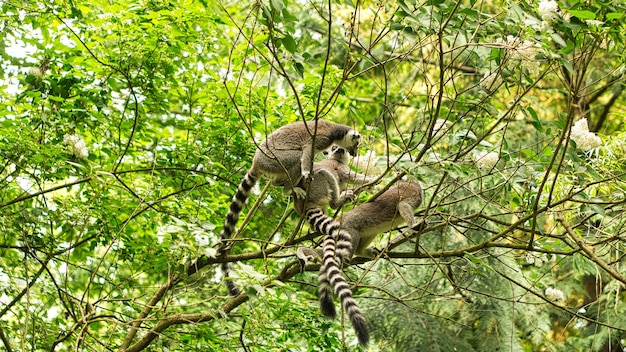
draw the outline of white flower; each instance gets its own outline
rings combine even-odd
[[[593,133],[589,133],[576,140],[575,138],[575,141],[580,149],[584,151],[589,151],[589,150],[597,148],[601,146],[601,139],[594,134]]]
[[[39,67],[30,67],[28,71],[28,74],[39,78],[43,77],[43,73]]]
[[[564,293],[560,290],[551,288],[547,288],[545,291],[546,298],[553,301],[558,302],[559,302],[564,300]]]
[[[541,0],[539,2],[538,11],[543,20],[550,21],[559,17],[559,13],[560,11],[557,3],[553,0]]]
[[[478,168],[481,169],[490,169],[494,167],[499,160],[499,154],[495,152],[482,151],[474,154],[474,159]]]
[[[540,65],[539,61],[535,61],[524,61],[522,66],[530,73],[536,75],[538,75],[540,71]]]
[[[528,252],[525,258],[527,263],[535,266],[540,267],[544,264],[543,263],[548,261],[547,255],[545,253],[540,255],[538,255],[534,253]]]
[[[482,79],[480,80],[479,85],[484,89],[489,92],[492,92],[498,89],[503,83],[503,81],[500,75],[495,71],[489,71],[484,74]]]
[[[601,26],[605,23],[603,21],[595,20],[585,20],[585,23],[590,26]]]
[[[552,28],[551,24],[547,21],[542,20],[542,21],[537,24],[539,25],[534,26],[538,31],[552,33],[555,31]]]
[[[76,135],[65,135],[63,141],[63,145],[68,145],[73,154],[78,158],[83,159],[87,158],[89,154],[88,150],[84,141],[80,136]]]
[[[535,61],[536,55],[542,50],[539,44],[531,41],[523,40],[517,37],[507,36],[507,43],[510,47],[509,54],[511,59]]]
[[[538,43],[522,39],[519,37],[515,37],[510,35],[506,37],[506,41],[501,38],[496,39],[496,44],[506,49],[506,54],[509,61],[507,67],[510,69],[514,68],[518,63],[521,63],[522,67],[533,73],[538,73],[539,69],[539,63],[537,60],[536,56],[544,51]]]
[[[577,131],[581,133],[589,133],[588,124],[587,118],[582,118],[575,123],[572,128],[572,132]]]
[[[63,144],[66,145],[72,145],[82,139],[77,135],[70,135],[66,134],[65,136],[64,134]]]
[[[601,146],[601,139],[595,135],[595,133],[589,131],[588,127],[587,118],[583,118],[579,120],[572,126],[571,131],[570,138],[575,142],[577,147],[583,151],[587,151]]]

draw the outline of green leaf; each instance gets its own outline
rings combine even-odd
[[[292,36],[288,35],[282,38],[282,43],[287,51],[291,52],[292,53],[296,52],[297,46],[296,42]]]
[[[553,40],[562,47],[567,47],[567,43],[565,41],[559,34],[555,32],[551,32],[550,35]]]
[[[569,39],[568,38],[566,46],[559,51],[560,54],[566,55],[571,53],[575,48],[575,42]]]
[[[525,110],[530,117],[531,117],[532,121],[530,122],[532,126],[540,132],[544,131],[543,130],[543,127],[541,122],[536,112],[533,108],[529,106]]]
[[[626,15],[626,13],[608,13],[607,12],[606,17],[607,20],[620,19],[624,18]]]
[[[499,64],[500,64],[502,55],[504,51],[502,48],[491,48],[491,51],[489,59],[494,61]]]
[[[284,6],[284,4],[282,0],[271,0],[271,4],[272,8],[278,13],[282,13],[281,12]]]
[[[469,260],[475,264],[480,264],[481,262],[481,260],[477,257],[475,256],[471,253],[465,253],[465,255]]]
[[[606,215],[605,208],[598,204],[591,204],[590,206],[593,211],[598,214],[603,216]],[[602,202],[604,200],[595,198],[594,201]]]
[[[66,100],[64,98],[52,95],[49,95],[47,98],[53,101],[58,102],[62,102]]]
[[[596,14],[593,12],[586,10],[568,10],[569,13],[574,16],[580,19],[592,19],[592,20],[596,18]]]
[[[561,65],[565,67],[570,74],[574,75],[575,73],[575,71],[571,63],[567,60],[563,58],[559,58],[559,60],[558,60],[561,64]]]
[[[282,12],[282,14],[285,20],[290,22],[294,22],[298,21],[298,17],[295,16],[289,12],[287,8],[284,8]]]
[[[399,0],[398,3],[399,7],[407,14],[405,15],[411,15],[413,14],[413,10],[407,6],[407,5],[404,0]]]
[[[457,12],[459,12],[459,13],[474,17],[478,16],[479,12],[477,10],[470,8],[463,8]]]

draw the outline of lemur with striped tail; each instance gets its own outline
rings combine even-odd
[[[414,225],[414,211],[422,202],[422,189],[420,184],[416,182],[399,182],[372,201],[360,205],[344,213],[335,220],[339,225],[339,232],[351,239],[351,247],[356,255],[370,258],[375,256],[378,251],[368,247],[376,236],[380,233],[389,232],[405,222],[411,229]],[[322,313],[326,316],[332,317],[336,314],[331,290],[332,286],[344,309],[348,314],[358,335],[360,330],[367,332],[365,324],[359,309],[352,297],[352,293],[339,269],[338,257],[334,250],[335,243],[330,236],[326,236],[323,247],[323,254],[318,291]],[[358,336],[361,344],[367,344],[367,335]],[[352,252],[343,259],[350,260]]]
[[[422,203],[423,191],[419,182],[400,181],[396,185],[392,186],[375,199],[369,202],[360,205],[344,213],[335,220],[341,224],[341,229],[349,234],[354,252],[356,256],[372,258],[377,254],[377,249],[368,247],[378,234],[388,232],[405,223],[411,228],[415,227],[414,216],[414,211]]]
[[[299,121],[285,125],[268,135],[256,150],[251,167],[241,181],[235,194],[232,199],[221,233],[221,240],[217,252],[217,256],[225,255],[232,245],[230,239],[235,232],[240,213],[248,198],[252,189],[260,177],[265,176],[273,186],[282,186],[284,195],[294,195],[296,199],[305,196],[306,192],[299,185],[301,180],[309,177],[314,156],[319,152],[325,150],[334,144],[345,148],[350,154],[355,155],[361,138],[360,134],[349,126],[332,123],[322,119],[310,121]],[[241,293],[234,281],[229,278],[232,264],[225,262],[221,267],[226,278],[226,284],[231,295],[236,296]]]
[[[313,164],[313,175],[307,196],[303,199],[295,199],[294,207],[299,214],[304,215],[312,227],[324,235],[322,262],[319,279],[320,294],[327,295],[320,298],[322,314],[332,319],[336,317],[332,294],[333,288],[340,300],[342,305],[354,328],[360,343],[365,346],[369,340],[369,333],[365,321],[356,302],[352,296],[351,290],[341,272],[335,256],[335,241],[338,236],[349,243],[350,237],[341,237],[341,232],[336,230],[339,224],[326,214],[325,209],[327,205],[334,209],[338,209],[346,200],[354,198],[352,192],[347,189],[347,184],[363,185],[373,182],[376,178],[356,173],[349,168],[348,164],[349,160],[345,149],[334,145],[327,155],[327,159]],[[332,302],[330,306],[323,304],[328,301]]]

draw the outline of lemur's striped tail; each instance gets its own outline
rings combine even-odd
[[[330,318],[334,318],[336,314],[332,296],[331,287],[333,288],[341,303],[344,311],[348,316],[352,324],[360,344],[363,346],[367,345],[369,340],[369,332],[364,318],[355,300],[352,295],[352,292],[341,271],[337,262],[335,250],[335,240],[330,236],[325,236],[323,246],[323,257],[320,269],[318,292],[322,314]]]
[[[324,235],[323,252],[322,264],[320,270],[318,292],[320,300],[320,307],[323,315],[333,319],[336,315],[332,295],[331,286],[339,298],[344,311],[348,316],[357,335],[360,344],[364,346],[369,342],[369,334],[365,320],[356,302],[352,296],[352,292],[343,275],[340,269],[338,261],[349,260],[352,251],[351,236],[347,231],[341,229],[341,225],[332,218],[325,214],[323,210],[318,208],[311,208],[306,210],[305,215],[311,226]]]
[[[218,256],[226,254],[232,246],[232,243],[229,241],[236,230],[237,223],[242,210],[250,194],[252,189],[258,180],[258,176],[254,175],[251,171],[248,171],[240,183],[236,192],[232,199],[220,236],[221,242],[218,248]],[[240,294],[241,292],[234,281],[227,278],[231,276],[231,262],[224,262],[221,266],[223,274],[226,278],[226,285],[231,295],[236,296]]]
[[[324,213],[323,209],[317,208],[311,208],[306,210],[305,215],[310,225],[315,228],[315,230],[326,236],[330,236],[335,243],[335,254],[340,263],[348,260],[351,258],[352,250],[351,235],[346,231],[341,229],[341,224],[334,219]]]
[[[336,311],[333,299],[333,289],[330,281],[328,277],[328,270],[329,272],[327,256],[334,259],[335,253],[335,241],[329,236],[324,236],[322,259],[322,263],[320,267],[318,281],[318,295],[320,303],[320,309],[323,315],[328,318],[333,319],[336,317]]]

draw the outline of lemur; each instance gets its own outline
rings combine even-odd
[[[295,198],[294,203],[294,208],[300,215],[304,215],[314,209],[318,209],[321,213],[325,214],[324,208],[328,205],[335,209],[342,205],[345,201],[353,196],[352,192],[346,189],[348,184],[358,185],[362,185],[374,182],[377,178],[364,175],[351,170],[348,165],[349,159],[346,148],[334,145],[324,153],[327,159],[313,163],[313,176],[309,188],[309,193],[304,197]],[[298,188],[303,188],[306,186],[301,183]]]
[[[306,207],[302,206],[305,200],[295,200],[294,205],[295,209],[306,218],[312,227],[319,232],[332,237],[336,244],[336,253],[340,261],[347,257],[351,251],[351,241],[349,235],[339,229],[339,225],[334,219],[326,215],[324,208],[328,204],[334,209],[338,208],[348,198],[354,197],[350,191],[346,191],[348,183],[359,185],[367,184],[373,182],[376,178],[357,173],[351,170],[348,165],[348,156],[343,148],[333,146],[326,160],[315,163],[315,167],[331,175],[337,182],[318,181],[317,187],[311,187],[310,192],[317,192],[312,195],[308,195]],[[333,199],[333,194],[340,195]],[[322,171],[318,174],[323,175]]]
[[[411,182],[401,181],[387,190],[374,200],[360,205],[344,213],[336,219],[341,225],[342,230],[349,233],[354,255],[371,258],[377,254],[377,250],[368,247],[378,234],[391,231],[405,222],[409,228],[414,228],[414,210],[421,204],[423,192],[419,182]]]
[[[314,164],[312,181],[309,186],[309,194],[303,199],[298,198],[294,200],[294,207],[300,215],[304,214],[311,226],[324,235],[322,265],[320,269],[319,286],[326,289],[318,291],[330,297],[320,296],[320,303],[332,302],[332,287],[339,298],[353,326],[361,344],[366,345],[369,339],[369,333],[364,319],[356,302],[353,298],[350,288],[342,274],[335,258],[335,235],[341,237],[341,231],[337,231],[339,224],[326,214],[325,207],[329,204],[334,210],[342,205],[347,198],[352,198],[352,192],[347,190],[347,184],[365,184],[373,182],[375,178],[356,173],[348,167],[348,157],[345,150],[341,147],[333,146],[327,155],[327,159]],[[335,306],[331,304],[330,310],[327,305],[320,305],[322,314],[332,319],[336,318]],[[345,237],[344,240],[350,241],[350,237]]]
[[[295,198],[304,197],[306,193],[299,185],[301,179],[308,179],[311,172],[311,166],[315,154],[328,148],[333,144],[343,147],[351,154],[355,155],[361,138],[360,134],[349,126],[332,123],[322,119],[311,121],[299,121],[285,125],[268,135],[256,150],[251,167],[241,181],[235,194],[232,199],[221,233],[221,240],[217,252],[218,256],[226,254],[232,245],[229,240],[236,231],[236,226],[241,212],[250,194],[252,188],[261,176],[265,176],[273,186],[283,186],[283,194],[288,195],[293,194]],[[241,292],[232,280],[227,279],[226,284],[231,295],[238,296]],[[225,276],[230,277],[231,263],[224,262],[221,267]]]
[[[401,182],[391,187],[374,200],[360,205],[345,213],[336,219],[340,226],[341,233],[349,236],[354,253],[359,256],[372,257],[376,254],[376,250],[368,247],[377,234],[390,231],[403,223],[407,223],[410,228],[414,226],[414,216],[413,212],[422,202],[422,190],[420,184],[416,182]],[[350,318],[362,345],[368,344],[367,327],[359,309],[352,297],[352,293],[339,269],[338,257],[335,253],[335,244],[331,236],[326,236],[323,248],[323,254],[318,291],[322,313],[326,316],[332,317],[336,316],[331,287],[333,287],[345,310]],[[358,332],[366,332],[362,337]],[[353,253],[344,259],[349,260]]]

